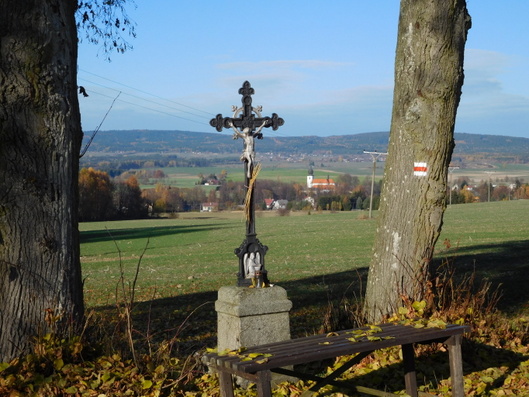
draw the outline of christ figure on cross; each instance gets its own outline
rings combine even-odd
[[[254,138],[262,136],[261,130],[268,124],[268,120],[264,120],[260,127],[252,134],[251,129],[248,127],[244,128],[242,132],[230,121],[229,126],[234,130],[233,139],[236,139],[240,138],[244,139],[244,144],[243,153],[240,160],[246,162],[246,177],[250,180],[252,176],[253,166],[255,157]]]

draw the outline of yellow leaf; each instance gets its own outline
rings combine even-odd
[[[142,383],[142,389],[148,389],[152,387],[153,383],[151,380],[145,379]]]
[[[432,320],[428,321],[427,327],[430,328],[436,328],[445,329],[446,327],[446,323],[443,321],[439,319],[435,320]]]
[[[57,370],[61,370],[64,366],[64,361],[61,359],[56,359],[54,362],[54,368]]]
[[[412,307],[417,311],[423,311],[425,309],[426,305],[426,301],[422,300],[424,301],[417,301],[413,302]]]

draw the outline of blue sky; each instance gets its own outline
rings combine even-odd
[[[137,24],[137,38],[129,40],[135,49],[124,54],[113,54],[111,63],[106,60],[100,48],[85,41],[80,44],[78,84],[85,87],[90,97],[79,97],[84,132],[92,131],[100,124],[115,98],[120,94],[100,129],[151,129],[215,132],[208,121],[218,113],[231,117],[231,106],[242,104],[238,90],[246,79],[254,86],[253,106],[263,105],[263,115],[278,113],[286,123],[277,131],[265,130],[265,136],[339,135],[390,130],[394,64],[399,8],[398,0],[359,1],[349,0],[317,1],[187,0],[136,0],[137,7],[129,9],[129,15]],[[466,0],[473,22],[466,45],[465,64],[465,82],[456,124],[456,132],[529,137],[529,0]]]

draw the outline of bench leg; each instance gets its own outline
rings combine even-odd
[[[256,373],[257,379],[257,392],[259,397],[271,397],[271,375],[270,371],[266,370],[267,371],[261,371]]]
[[[416,377],[415,364],[414,349],[412,344],[407,344],[403,345],[402,344],[403,363],[404,361],[405,378],[406,392],[412,397],[418,397],[417,382]]]
[[[454,335],[445,342],[448,347],[450,368],[452,391],[452,397],[464,397],[464,384],[462,362],[462,356],[461,345],[462,335]]]
[[[220,394],[221,397],[234,397],[233,384],[232,375],[229,373],[223,371],[219,371],[218,374],[219,378]]]

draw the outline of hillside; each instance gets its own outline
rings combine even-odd
[[[228,133],[213,133],[182,131],[154,130],[111,130],[98,132],[89,150],[90,154],[101,153],[162,153],[171,154],[196,152],[205,153],[232,154],[239,153],[241,149],[241,144],[235,144]],[[267,136],[265,130],[265,138],[258,142],[258,150],[262,153],[266,152],[280,154],[331,154],[335,155],[350,154],[360,154],[363,150],[378,151],[386,151],[388,142],[388,132],[376,132],[339,136],[320,137],[316,136],[287,137]],[[529,139],[525,138],[491,135],[455,133],[456,146],[454,155],[489,154],[501,157],[527,157],[529,153]]]

